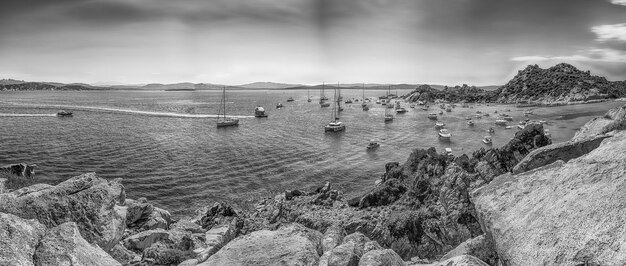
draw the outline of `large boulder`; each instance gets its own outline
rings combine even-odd
[[[45,233],[45,227],[35,220],[29,220],[21,218],[11,214],[0,213],[0,265],[34,265],[32,260],[35,252],[35,248]]]
[[[317,265],[320,255],[318,252],[321,246],[320,242],[322,237],[321,233],[304,227],[298,224],[293,224],[282,227],[275,231],[263,230],[253,232],[250,234],[239,237],[230,242],[207,260],[199,265],[293,265]]]
[[[490,266],[486,263],[477,258],[470,255],[462,255],[460,256],[456,256],[452,258],[439,262],[432,263],[428,264],[418,263],[409,263],[408,266]],[[524,265],[535,265],[533,264],[521,264]]]
[[[507,174],[496,177],[491,183],[473,192],[472,197],[479,220],[487,237],[493,239],[500,261],[506,265],[626,265],[626,228],[623,223],[626,219],[626,158],[626,133],[620,132],[611,137],[603,140],[599,147],[587,154],[566,163],[559,161],[549,165],[516,175]]]
[[[559,160],[566,162],[570,160],[586,154],[598,147],[603,140],[611,136],[610,134],[601,134],[603,135],[591,136],[585,139],[575,140],[554,144],[542,147],[532,151],[513,168],[513,174],[517,174],[543,166],[544,166]]]
[[[90,244],[84,239],[80,235],[77,225],[73,222],[67,222],[49,230],[37,246],[33,259],[36,265],[101,265],[105,266],[112,265],[122,265],[103,250]]]
[[[342,243],[343,240],[346,234],[345,230],[340,226],[330,226],[326,231],[323,236],[322,243],[321,241],[323,251],[324,253],[332,249]]]
[[[406,265],[402,259],[397,253],[390,249],[384,249],[382,250],[373,250],[366,253],[360,258],[358,265],[361,266],[402,266]]]
[[[604,134],[616,130],[622,130],[626,129],[626,106],[621,106],[623,107],[614,108],[608,111],[604,116],[595,118],[586,123],[575,135],[572,139],[572,141],[579,141],[591,137]]]
[[[0,171],[4,171],[19,178],[34,178],[35,172],[35,170],[34,170],[37,165],[34,164],[30,165],[24,163],[20,163],[18,164],[14,164],[2,166],[0,166]]]
[[[124,203],[125,197],[124,189],[119,180],[109,181],[98,177],[93,173],[89,173],[71,178],[55,186],[44,185],[40,186],[35,185],[36,189],[27,188],[21,189],[8,193],[0,194],[0,212],[10,213],[26,219],[35,219],[48,228],[52,228],[67,222],[75,222],[82,236],[90,243],[96,244],[106,251],[110,250],[122,237],[125,227],[125,209],[117,205]]]
[[[484,235],[480,235],[480,236],[470,239],[462,243],[458,246],[444,255],[440,260],[445,260],[464,255],[470,255],[475,257],[479,259],[492,265],[496,265],[498,257],[494,246],[492,241]]]

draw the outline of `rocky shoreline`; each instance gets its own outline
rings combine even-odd
[[[348,199],[329,182],[311,191],[289,190],[272,198],[260,199],[253,210],[241,210],[222,202],[196,210],[195,216],[176,220],[165,210],[156,207],[145,199],[127,199],[121,179],[107,180],[90,173],[71,178],[55,186],[40,184],[8,190],[0,177],[0,265],[477,265],[626,265],[625,191],[626,156],[626,107],[620,107],[587,123],[570,142],[553,144],[545,135],[542,124],[529,124],[507,144],[499,148],[481,149],[471,154],[455,157],[438,153],[434,148],[414,150],[405,163],[389,162],[380,182],[368,192],[358,197]],[[14,176],[9,178],[34,178],[30,176]]]

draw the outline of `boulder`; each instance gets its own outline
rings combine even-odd
[[[199,262],[203,262],[207,260],[210,256],[214,254],[225,245],[235,238],[239,234],[240,228],[241,230],[240,224],[237,219],[233,219],[230,223],[221,225],[217,225],[212,228],[205,233],[205,247],[201,249],[195,251],[197,254],[196,258]]]
[[[232,206],[222,203],[216,203],[210,207],[205,207],[200,209],[196,211],[196,220],[199,225],[206,229],[212,228],[215,224],[224,224],[236,217],[238,217],[238,213]]]
[[[30,165],[22,163],[18,164],[14,164],[2,166],[0,166],[0,171],[4,171],[8,173],[17,177],[26,178],[34,178],[35,173],[34,169],[37,165],[34,164]]]
[[[407,265],[424,266],[488,266],[490,265],[486,263],[477,258],[470,255],[460,255],[462,256],[457,256],[446,260],[444,261],[430,264],[426,264],[410,263]],[[534,265],[532,264],[522,264],[525,265]]]
[[[574,141],[575,140],[545,146],[532,151],[513,168],[513,174],[517,174],[550,164],[559,160],[566,162],[570,160],[586,154],[598,147],[604,139],[611,136],[608,134],[601,134],[603,135],[591,136],[587,138]]]
[[[141,260],[141,256],[129,250],[121,244],[118,244],[113,247],[109,253],[112,257],[123,265],[129,265],[133,263],[138,262]]]
[[[607,133],[616,130],[622,130],[626,129],[626,106],[621,106],[623,107],[614,108],[608,111],[604,116],[595,118],[586,123],[581,129],[577,131],[575,135],[571,141],[579,141],[588,138],[593,137]]]
[[[402,259],[397,253],[390,249],[384,249],[382,250],[373,250],[366,253],[360,258],[358,265],[361,266],[402,266],[406,265]]]
[[[167,211],[158,207],[154,207],[154,209],[150,215],[146,219],[140,227],[140,231],[158,229],[167,229],[172,221],[171,214]]]
[[[327,261],[327,266],[357,266],[359,262],[360,255],[356,243],[352,242],[347,242],[336,247],[327,253],[329,253]]]
[[[142,223],[151,215],[154,210],[154,206],[152,204],[148,203],[147,199],[142,197],[136,200],[126,199],[125,203],[127,207],[126,225],[130,228],[135,227],[137,222]]]
[[[75,222],[85,240],[91,243],[96,244],[106,251],[110,250],[122,237],[125,227],[125,209],[117,206],[125,201],[124,189],[119,180],[110,181],[97,177],[93,172],[69,179],[55,186],[46,185],[42,186],[34,185],[38,188],[34,190],[26,188],[7,193],[0,194],[0,212],[10,213],[26,219],[35,219],[48,228],[52,228],[67,222]]]
[[[207,231],[197,224],[187,219],[183,219],[178,221],[170,226],[170,230],[176,230],[187,231],[193,233],[204,233]]]
[[[322,246],[323,253],[325,253],[330,250],[342,243],[343,240],[346,233],[342,226],[332,226],[328,228],[324,234],[321,242]]]
[[[253,232],[249,234],[236,238],[225,246],[203,263],[198,265],[304,265],[317,265],[320,255],[317,248],[321,246],[320,241],[322,237],[321,233],[304,227],[298,224],[291,224],[282,227],[275,231],[263,230]]]
[[[36,265],[122,265],[99,247],[93,246],[83,239],[75,222],[67,222],[51,229],[47,231],[45,235],[37,246],[33,259]]]
[[[169,238],[169,232],[162,229],[156,229],[154,230],[150,230],[141,232],[131,236],[123,240],[123,243],[126,248],[130,250],[141,251],[149,247],[153,244],[161,240]]]
[[[549,165],[516,175],[507,174],[496,177],[491,183],[474,191],[471,196],[476,208],[477,215],[486,237],[493,239],[500,261],[506,265],[626,265],[626,254],[623,250],[626,245],[626,228],[623,223],[626,219],[626,178],[626,132],[618,132],[612,137],[603,140],[599,147],[587,154],[566,163],[558,161]]]
[[[35,252],[35,248],[45,233],[45,227],[35,220],[31,219],[30,220],[21,218],[11,214],[0,213],[0,265],[33,265],[33,256]]]
[[[444,255],[440,260],[445,260],[450,259],[454,257],[465,255],[470,255],[475,257],[491,265],[496,265],[497,261],[497,254],[493,245],[492,241],[484,235],[480,235],[480,236],[470,239],[462,243],[455,248]]]

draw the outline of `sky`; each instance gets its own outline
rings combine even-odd
[[[626,0],[281,0],[1,0],[0,5],[0,77],[34,81],[79,82],[101,85],[192,82],[234,85],[260,81],[300,84],[341,83],[380,83],[502,85],[528,64],[537,64],[547,68],[562,61],[612,80],[626,80]]]

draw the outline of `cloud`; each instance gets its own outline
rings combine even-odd
[[[610,2],[613,4],[618,5],[626,5],[626,0],[611,0]]]
[[[542,55],[520,56],[511,58],[512,61],[530,62],[545,61],[570,61],[607,62],[626,63],[626,52],[608,48],[591,48],[578,54],[561,56],[548,56]]]
[[[592,27],[591,31],[597,35],[596,40],[602,42],[617,40],[618,41],[626,41],[626,22],[621,24],[605,25],[596,26]],[[626,3],[626,0],[623,1]]]

